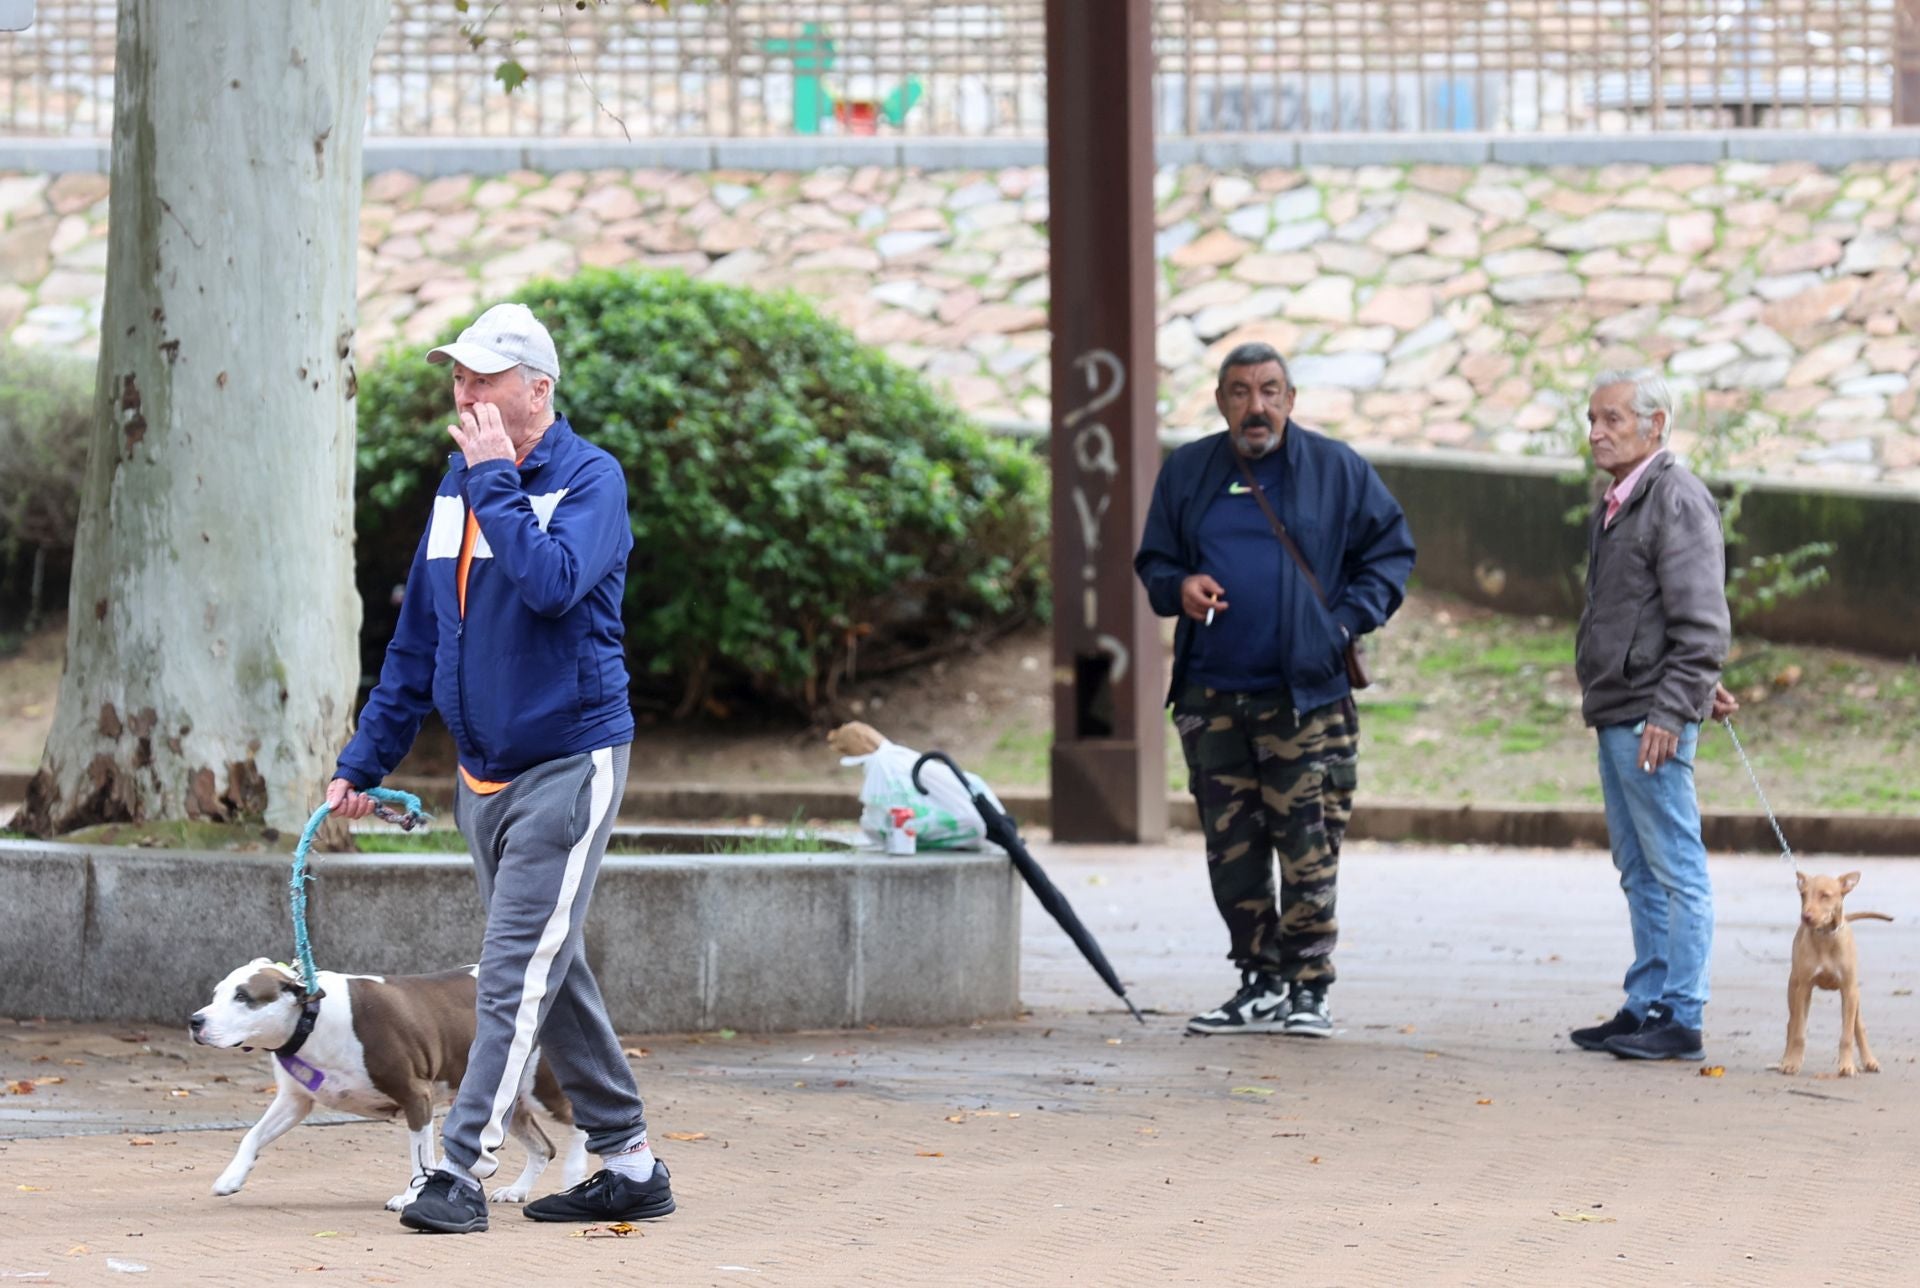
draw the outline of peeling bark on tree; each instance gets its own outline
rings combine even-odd
[[[73,571],[67,658],[54,725],[17,825],[44,835],[102,822],[168,818],[254,819],[295,831],[318,800],[347,727],[356,680],[359,610],[352,579],[353,360],[362,126],[371,56],[389,10],[386,0],[120,0],[108,265],[94,427]]]

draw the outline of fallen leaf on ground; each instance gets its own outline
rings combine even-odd
[[[1700,1071],[1700,1076],[1717,1078],[1724,1077],[1726,1071],[1724,1066],[1714,1065],[1702,1067]]]
[[[623,1050],[623,1055],[627,1058],[632,1059],[645,1058],[650,1055],[649,1049],[640,1047],[631,1047]]]
[[[944,1157],[943,1153],[939,1151],[916,1151],[916,1157],[939,1158]]]
[[[708,1133],[696,1131],[697,1132],[667,1132],[662,1134],[665,1139],[676,1141],[690,1142],[708,1139]]]
[[[20,1192],[46,1192],[47,1187],[33,1185],[21,1184],[16,1187]]]
[[[1482,1106],[1487,1106],[1492,1104],[1493,1102],[1491,1098],[1481,1098],[1476,1101],[1476,1104]]]
[[[1399,1031],[1404,1034],[1412,1034],[1417,1031],[1416,1026],[1409,1024],[1400,1027]]]
[[[86,1061],[81,1059],[73,1058],[63,1058],[60,1062],[64,1065],[74,1067],[85,1067]]]
[[[966,1119],[964,1114],[954,1114],[946,1117],[945,1121],[951,1123],[964,1123]]]
[[[129,1043],[143,1043],[148,1041],[150,1036],[147,1031],[132,1031],[128,1033],[114,1035],[118,1041]]]
[[[1558,1219],[1575,1223],[1616,1223],[1617,1219],[1611,1216],[1604,1216],[1582,1211],[1564,1212],[1555,1210],[1554,1214]]]
[[[573,1233],[571,1237],[582,1238],[604,1238],[609,1237],[622,1238],[639,1232],[636,1226],[627,1222],[618,1222],[602,1226],[590,1226]]]
[[[1231,1094],[1240,1095],[1249,1095],[1263,1097],[1271,1097],[1274,1093],[1273,1089],[1251,1086],[1240,1086],[1231,1089]]]
[[[1318,1164],[1322,1161],[1321,1156],[1316,1155],[1311,1157],[1307,1160],[1309,1164]]]
[[[9,1094],[18,1095],[28,1095],[33,1093],[35,1089],[35,1084],[27,1080],[12,1080],[7,1082],[6,1089]]]
[[[718,1030],[716,1036],[723,1040],[730,1040],[737,1036],[737,1032],[729,1028],[723,1028]]]
[[[91,1250],[88,1245],[82,1244],[76,1244],[67,1251],[66,1255],[72,1257],[90,1254]]]
[[[853,1081],[849,1079],[835,1079],[832,1084],[835,1088],[842,1088],[854,1085]]]
[[[142,1137],[129,1138],[128,1145],[135,1147],[144,1147],[153,1146],[155,1143],[154,1139]]]
[[[339,1237],[339,1232],[332,1230],[316,1232],[312,1237],[322,1239]]]

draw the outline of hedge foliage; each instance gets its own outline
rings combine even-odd
[[[64,607],[73,553],[81,487],[88,456],[96,365],[91,359],[58,352],[23,350],[0,346],[0,610],[0,620],[20,621]],[[40,570],[40,601],[32,603],[35,562]]]
[[[848,672],[882,670],[1037,610],[1045,601],[1047,497],[1044,462],[1024,447],[991,438],[967,423],[916,374],[859,343],[797,296],[694,283],[679,274],[591,271],[564,283],[538,283],[518,294],[552,330],[563,366],[556,404],[577,430],[613,454],[626,470],[635,547],[627,582],[627,645],[637,702],[686,710],[742,693],[811,711],[825,707]],[[450,386],[446,369],[425,363],[425,346],[390,353],[360,378],[357,560],[376,662],[391,622],[390,593],[402,582],[449,449]]]

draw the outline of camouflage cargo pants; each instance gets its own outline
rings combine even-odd
[[[1331,982],[1336,976],[1331,956],[1337,939],[1336,890],[1339,853],[1357,782],[1358,722],[1351,698],[1304,714],[1295,712],[1285,691],[1233,695],[1192,685],[1180,697],[1173,711],[1206,841],[1206,854],[1213,895],[1230,934],[1230,956],[1241,969],[1267,972],[1288,980]],[[1280,877],[1277,900],[1273,860],[1277,851]]]

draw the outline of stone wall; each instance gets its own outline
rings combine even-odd
[[[1660,364],[1687,400],[1679,442],[1722,468],[1786,477],[1920,484],[1920,436],[1913,373],[1920,351],[1920,159],[1868,160],[1826,170],[1810,162],[1724,159],[1706,164],[1241,166],[1165,165],[1156,178],[1162,283],[1159,337],[1163,415],[1174,429],[1209,425],[1213,365],[1234,342],[1265,338],[1294,358],[1302,418],[1365,445],[1562,454],[1578,443],[1585,381],[1597,367]],[[362,226],[360,351],[438,336],[451,319],[531,279],[603,264],[677,268],[707,280],[797,289],[988,419],[1048,420],[1046,170],[1021,163],[982,170],[839,166],[811,171],[612,169],[425,178],[394,170],[368,179]],[[101,174],[0,174],[0,333],[17,343],[87,350],[95,345],[105,256],[106,180]]]

